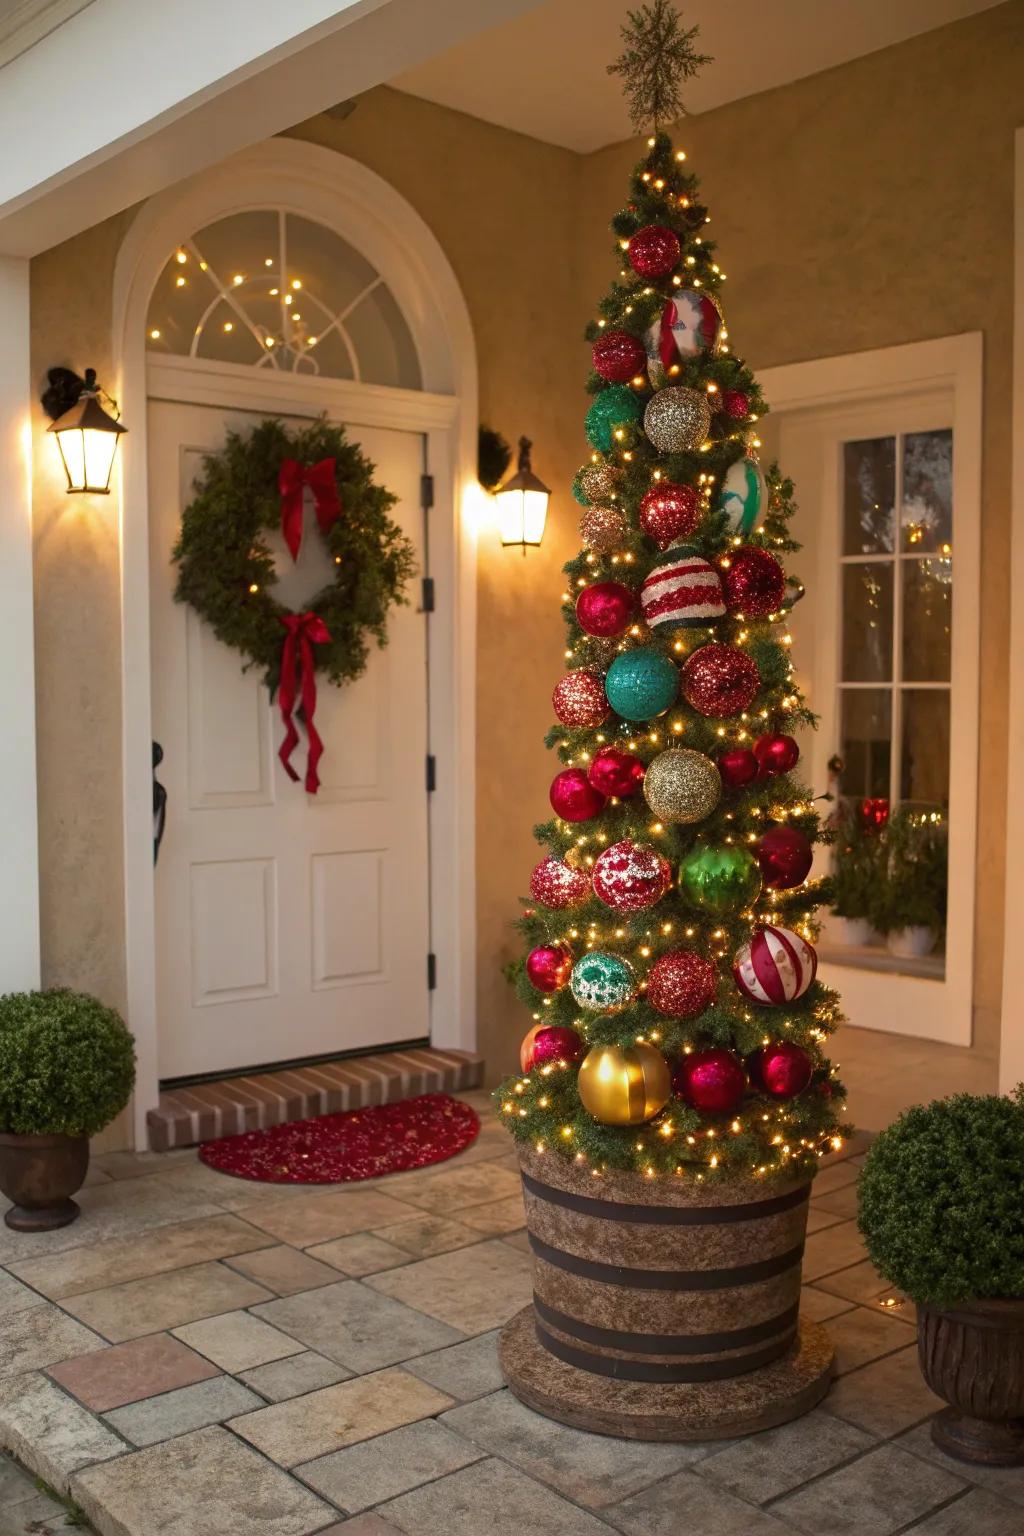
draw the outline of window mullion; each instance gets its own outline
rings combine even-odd
[[[894,516],[893,543],[893,596],[891,728],[890,805],[894,808],[899,805],[900,796],[903,744],[903,677],[902,672],[903,650],[903,567],[901,555],[903,486],[904,434],[897,432],[895,446]]]

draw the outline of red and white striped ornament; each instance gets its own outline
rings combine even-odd
[[[807,991],[815,978],[817,962],[816,950],[792,930],[766,925],[757,930],[750,941],[739,948],[734,958],[733,973],[738,990],[750,1001],[761,1006],[779,1006],[795,1001]]]
[[[640,598],[644,619],[651,629],[662,625],[700,625],[722,617],[726,612],[720,575],[715,567],[689,547],[679,546],[660,557],[642,584]]]

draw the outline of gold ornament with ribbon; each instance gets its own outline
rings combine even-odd
[[[654,1046],[644,1043],[626,1047],[607,1045],[593,1047],[582,1062],[578,1077],[578,1089],[583,1106],[599,1123],[611,1125],[637,1125],[651,1119],[663,1109],[671,1094],[671,1074],[664,1056]]]

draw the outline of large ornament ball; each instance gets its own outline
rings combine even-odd
[[[725,475],[719,499],[719,507],[726,515],[729,530],[735,535],[746,536],[755,528],[767,506],[768,496],[766,481],[757,461],[748,456],[732,464]]]
[[[584,1044],[577,1032],[566,1026],[560,1026],[539,1024],[533,1027],[524,1038],[520,1051],[521,1072],[528,1073],[535,1068],[563,1061],[570,1064],[580,1061],[584,1053]]]
[[[572,995],[579,1006],[593,1012],[616,1012],[632,1001],[636,994],[637,986],[635,974],[628,961],[616,954],[592,951],[582,956],[573,968],[570,984]]]
[[[765,885],[773,890],[786,890],[801,886],[809,874],[813,860],[813,848],[805,834],[795,827],[777,826],[766,830],[758,843],[756,852]]]
[[[717,766],[702,753],[686,748],[671,748],[658,754],[647,767],[643,787],[645,798],[655,816],[663,823],[692,824],[706,819],[718,805],[722,790],[722,781]]]
[[[759,761],[752,750],[744,748],[731,748],[722,753],[717,760],[718,770],[725,788],[734,790],[742,788],[753,782],[759,776],[760,768]]]
[[[597,373],[607,382],[626,383],[645,368],[646,350],[639,338],[623,330],[616,329],[602,333],[593,344],[593,365]]]
[[[723,563],[722,582],[726,604],[730,612],[750,618],[762,617],[778,612],[784,600],[786,588],[785,574],[775,557],[767,550],[752,546],[745,546],[733,551]]]
[[[741,844],[697,844],[681,860],[678,873],[679,890],[686,903],[693,908],[717,917],[732,915],[743,910],[756,900],[762,888],[762,875],[757,861]]]
[[[701,518],[700,498],[696,489],[689,485],[663,480],[646,492],[641,501],[639,512],[639,522],[644,531],[664,550],[693,534]]]
[[[701,647],[690,654],[682,670],[682,692],[689,705],[707,718],[724,719],[737,715],[747,709],[754,699],[760,686],[760,677],[756,663],[747,653],[734,646],[712,642]]]
[[[663,387],[667,380],[678,373],[682,360],[701,351],[713,352],[716,348],[722,324],[722,314],[717,302],[709,293],[692,290],[679,290],[665,301],[660,315],[648,328],[645,334],[649,378],[656,389]]]
[[[662,626],[693,626],[711,623],[726,613],[719,572],[710,562],[689,547],[680,546],[660,556],[642,583],[640,599],[644,619],[652,630]]]
[[[672,1090],[692,1108],[706,1115],[723,1114],[734,1111],[742,1099],[747,1084],[742,1065],[733,1053],[722,1048],[713,1048],[684,1055],[673,1073]]]
[[[629,241],[627,254],[630,266],[641,276],[655,279],[669,274],[678,263],[681,255],[680,240],[673,230],[664,225],[649,225],[635,233]]]
[[[727,389],[721,392],[720,399],[721,409],[726,416],[733,420],[744,420],[750,415],[750,406],[749,397],[742,391],[734,389]]]
[[[556,685],[552,695],[552,703],[556,717],[562,725],[575,728],[593,728],[602,724],[610,712],[604,689],[603,679],[598,673],[582,668],[572,670],[563,676]]]
[[[624,719],[632,721],[646,721],[662,714],[674,703],[679,691],[679,672],[673,662],[660,651],[646,646],[618,654],[611,663],[605,679],[606,696],[613,710]]]
[[[688,950],[674,950],[661,955],[652,966],[647,977],[646,995],[648,1003],[664,1016],[679,1019],[695,1017],[703,1012],[715,998],[717,989],[717,970],[713,963],[695,952]]]
[[[587,549],[601,553],[610,553],[618,548],[626,535],[627,525],[622,513],[613,508],[597,506],[586,510],[580,519],[579,531],[582,544]]]
[[[573,868],[552,856],[548,856],[534,867],[530,881],[530,891],[533,898],[540,903],[554,910],[563,910],[579,905],[589,897],[591,888],[589,876],[584,870]]]
[[[582,629],[588,634],[600,637],[615,637],[621,635],[628,626],[636,610],[636,597],[628,587],[618,581],[603,581],[588,585],[580,591],[575,607],[576,619]]]
[[[585,1109],[600,1123],[621,1126],[641,1124],[651,1119],[663,1109],[671,1094],[671,1074],[664,1057],[651,1045],[644,1043],[626,1047],[613,1045],[595,1046],[583,1060],[577,1079],[579,1094]]]
[[[572,951],[565,945],[542,945],[531,950],[526,959],[526,973],[532,985],[538,990],[545,993],[554,993],[566,985],[571,974],[573,959]]]
[[[625,839],[603,850],[596,861],[591,875],[594,894],[608,907],[618,912],[635,912],[645,910],[658,902],[671,885],[671,868],[666,859],[652,846]]]
[[[809,1086],[813,1073],[813,1065],[807,1053],[794,1043],[783,1041],[765,1047],[756,1053],[749,1063],[752,1079],[755,1085],[773,1097],[783,1099],[793,1098],[801,1093]]]
[[[765,925],[756,930],[752,938],[738,949],[734,958],[733,975],[738,990],[750,1001],[761,1006],[780,1006],[794,1001],[806,993],[816,975],[817,957],[814,948],[803,938],[791,930],[770,925]]]
[[[755,741],[753,751],[761,773],[767,776],[789,773],[797,764],[800,754],[799,744],[790,735],[773,733],[762,736]]]
[[[640,400],[626,385],[611,385],[596,396],[586,415],[585,429],[588,440],[594,448],[606,453],[610,451],[616,441],[615,434],[618,429],[626,428],[636,425],[641,420],[642,408]]]
[[[589,464],[580,469],[576,477],[574,493],[583,505],[600,503],[610,498],[614,493],[621,478],[621,471],[617,466],[606,464]]]
[[[556,814],[564,820],[574,822],[589,820],[599,814],[605,803],[605,797],[592,787],[583,769],[565,769],[556,776],[550,788],[550,802]]]
[[[594,756],[588,768],[588,778],[593,787],[606,796],[624,799],[632,797],[643,783],[645,768],[642,760],[633,754],[612,746],[607,746],[599,750]]]
[[[644,415],[644,431],[649,440],[660,452],[667,453],[697,450],[704,443],[710,430],[711,416],[706,394],[683,386],[674,386],[657,391],[649,400]]]

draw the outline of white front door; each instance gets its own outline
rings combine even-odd
[[[428,1035],[429,881],[426,784],[427,724],[426,620],[411,589],[409,606],[391,610],[387,649],[372,648],[367,672],[339,689],[319,677],[316,723],[325,745],[316,796],[288,778],[276,754],[283,734],[279,712],[256,670],[243,672],[240,655],[220,643],[191,609],[175,603],[171,552],[203,453],[221,449],[227,429],[246,431],[260,418],[251,413],[153,400],[149,407],[150,558],[153,734],[165,753],[157,776],[168,792],[166,827],[155,875],[159,1076],[168,1079],[332,1054],[424,1038]],[[423,434],[347,423],[346,430],[376,465],[376,477],[400,498],[393,514],[414,545],[422,569],[424,548],[420,488],[424,464]],[[300,555],[294,567],[279,534],[274,536],[281,601],[300,609],[325,582],[330,568],[309,506]],[[292,761],[304,776],[305,736]]]

